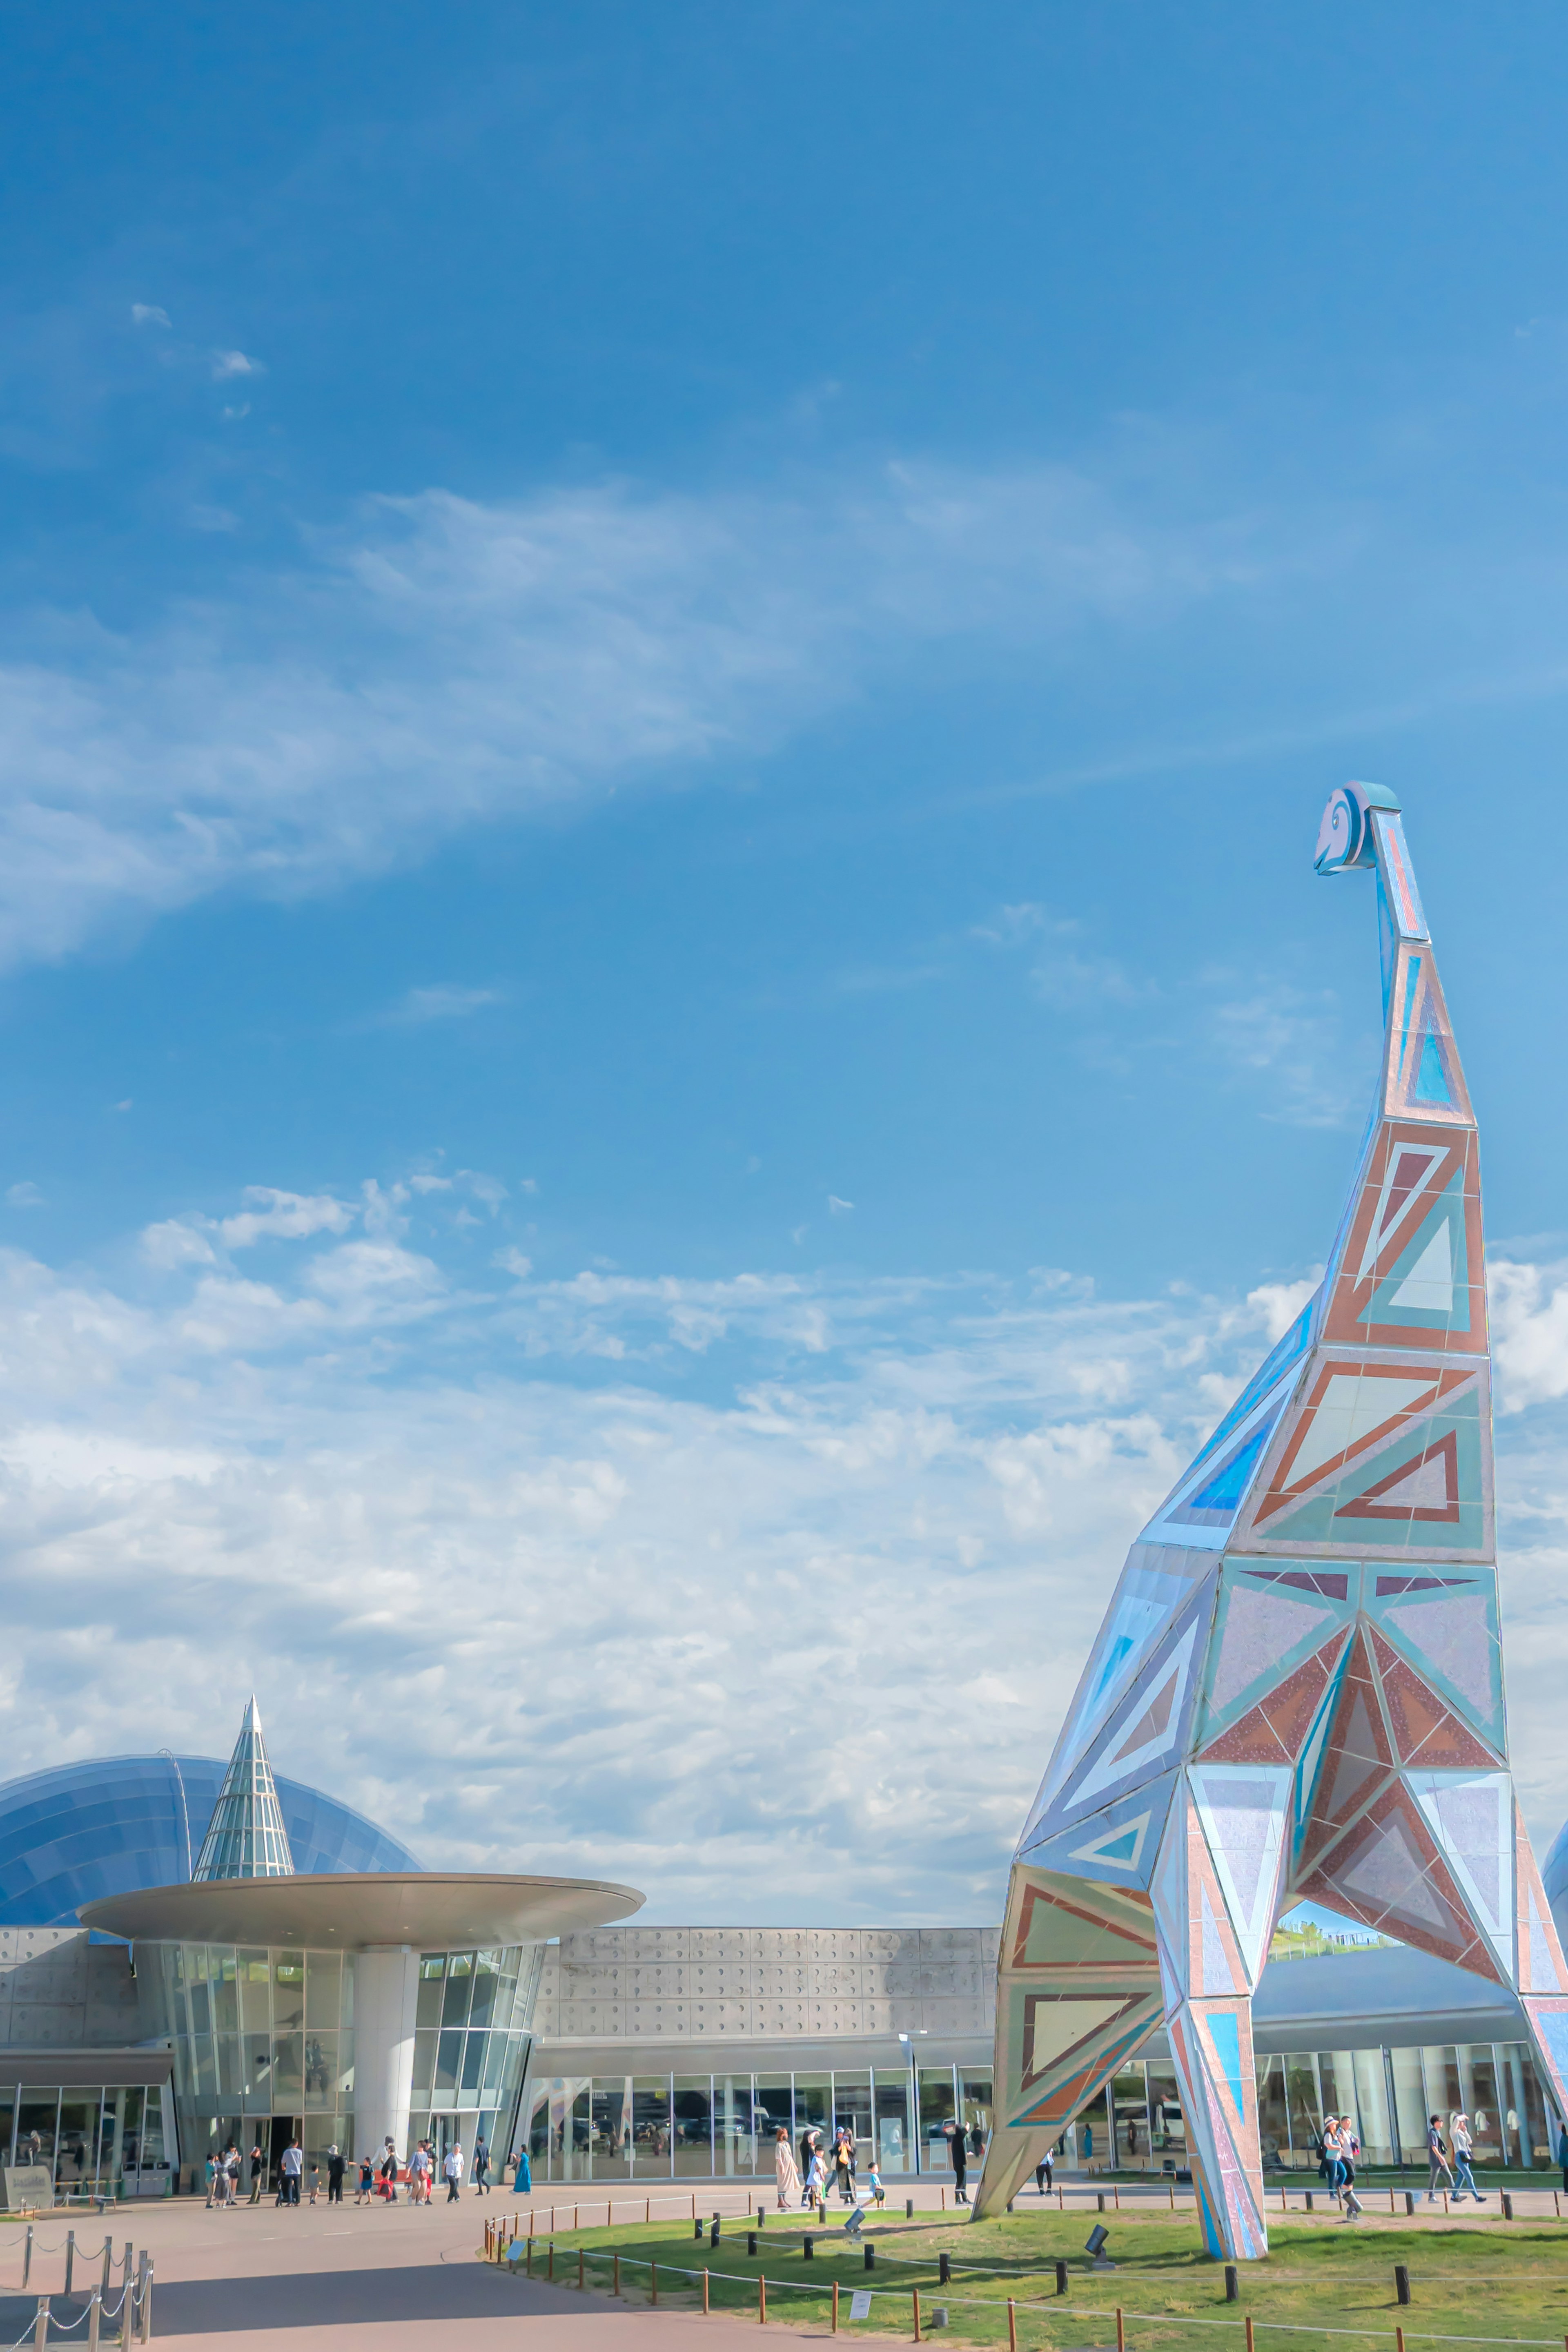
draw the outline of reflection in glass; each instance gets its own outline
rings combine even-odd
[[[235,1957],[241,2027],[246,2033],[270,2034],[272,2021],[270,2009],[270,1970],[266,1949],[241,1948]]]
[[[304,1964],[302,1956],[296,1953],[277,1955],[273,1971],[273,2021],[275,2033],[298,2030],[304,2024]]]
[[[303,2085],[303,2034],[298,2033],[276,2034],[273,2039],[273,2105],[275,2113],[289,2114],[299,2111]]]
[[[424,1955],[420,1963],[417,1991],[416,2027],[435,2027],[440,2025],[445,1971],[444,1955]]]
[[[466,1953],[449,1955],[442,2019],[444,2027],[460,2028],[466,2023],[472,1985],[474,1955]]]
[[[874,2117],[877,2159],[883,2173],[902,2173],[910,2168],[912,2154],[908,2116],[908,2080],[905,2069],[876,2069],[874,2076]]]
[[[341,2022],[341,2005],[342,1959],[340,1954],[311,1951],[306,1955],[306,2022],[312,2029],[336,2028]]]

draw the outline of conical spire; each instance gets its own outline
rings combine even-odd
[[[274,1778],[267,1755],[256,1702],[254,1694],[247,1704],[240,1733],[192,1876],[195,1882],[294,1874],[294,1864]]]

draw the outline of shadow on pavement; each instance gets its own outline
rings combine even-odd
[[[198,2336],[297,2327],[582,2312],[613,2312],[617,2307],[571,2291],[509,2278],[494,2268],[473,2260],[454,2263],[160,2283],[154,2287],[153,2337]],[[33,2316],[35,2298],[0,2297],[0,2344],[14,2345]],[[54,2298],[73,2319],[87,2308],[84,2299]]]

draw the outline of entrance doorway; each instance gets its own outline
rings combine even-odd
[[[296,2117],[274,2116],[263,2130],[269,2130],[269,2137],[263,2137],[261,2143],[268,2157],[267,2186],[275,2190],[279,2178],[279,2168],[283,2152],[302,2134],[302,2119]]]

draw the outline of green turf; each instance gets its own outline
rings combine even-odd
[[[576,2284],[580,2247],[590,2290],[608,2293],[618,2251],[626,2297],[648,2302],[651,2263],[659,2265],[659,2304],[686,2309],[701,2303],[701,2270],[708,2268],[710,2309],[756,2316],[758,2273],[767,2275],[769,2322],[816,2330],[830,2322],[831,2284],[840,2284],[840,2333],[913,2337],[913,2291],[919,2290],[924,2335],[938,2305],[950,2314],[946,2341],[1006,2346],[1009,2296],[1014,2298],[1019,2352],[1056,2352],[1115,2344],[1114,2308],[1123,2306],[1128,2352],[1244,2352],[1244,2317],[1253,2317],[1257,2352],[1309,2352],[1310,2338],[1284,2333],[1286,2327],[1343,2331],[1317,2340],[1318,2352],[1391,2351],[1397,2325],[1411,2346],[1429,2336],[1568,2343],[1568,2223],[1503,2222],[1494,2206],[1485,2220],[1455,2226],[1437,2221],[1271,2220],[1269,2258],[1239,2267],[1240,2304],[1227,2305],[1223,2267],[1200,2252],[1193,2219],[1106,2215],[1114,2272],[1092,2273],[1082,2248],[1092,2217],[1082,2213],[1019,2215],[980,2223],[929,2212],[868,2222],[862,2246],[846,2243],[836,2220],[814,2230],[815,2257],[803,2259],[801,2226],[765,2226],[756,2259],[747,2256],[747,2222],[727,2220],[717,2249],[667,2221],[556,2234],[553,2274],[558,2284]],[[871,2319],[851,2324],[849,2294],[866,2286],[874,2290]],[[1393,2267],[1402,2262],[1410,2271],[1412,2306],[1397,2307]],[[536,2240],[534,2275],[548,2273],[548,2240]],[[1053,2264],[1069,2263],[1069,2294],[1056,2295]],[[939,2284],[938,2254],[947,2251],[952,2281]],[[863,2243],[876,2246],[876,2270],[865,2270]]]

